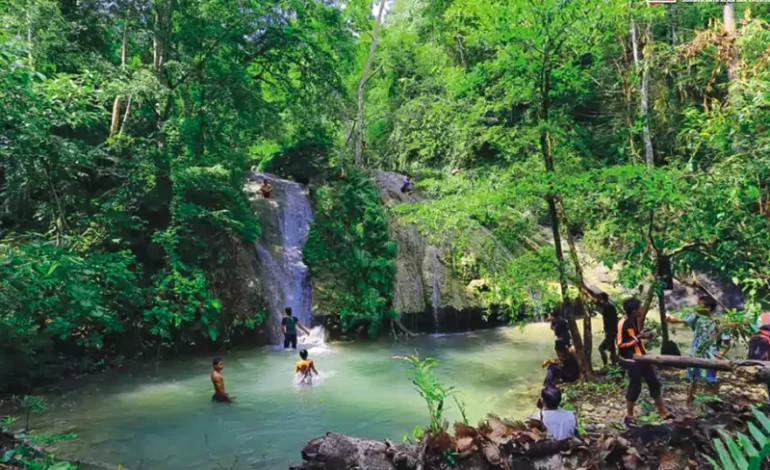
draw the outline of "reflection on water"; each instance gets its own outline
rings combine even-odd
[[[299,358],[296,351],[275,351],[270,348],[224,355],[226,390],[238,399],[231,405],[211,403],[211,358],[201,357],[163,363],[155,374],[155,364],[98,375],[78,390],[51,399],[52,411],[37,419],[38,432],[78,432],[79,439],[60,443],[56,454],[153,470],[210,470],[220,464],[229,469],[237,457],[239,469],[269,469],[288,468],[287,462],[301,460],[300,451],[306,442],[331,430],[370,438],[398,440],[417,425],[423,425],[429,420],[423,403],[404,374],[408,363],[392,357],[417,353],[439,359],[436,375],[445,383],[460,390],[470,421],[478,420],[491,410],[517,419],[531,413],[543,376],[542,361],[552,355],[553,336],[547,324],[534,324],[522,329],[513,328],[446,336],[424,336],[397,343],[315,344],[307,348],[321,375],[312,386],[295,386],[294,365]],[[449,420],[461,419],[453,402],[447,411]]]

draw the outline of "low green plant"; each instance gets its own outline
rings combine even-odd
[[[620,380],[623,378],[624,374],[624,370],[620,366],[616,365],[610,365],[607,369],[607,376],[614,380]]]
[[[78,437],[78,433],[68,433],[66,434],[37,434],[29,436],[29,440],[37,444],[44,445],[48,445],[63,441],[75,439]]]
[[[19,400],[19,406],[24,410],[26,419],[26,431],[29,432],[30,428],[30,421],[32,413],[41,413],[46,411],[48,406],[44,397],[32,395],[26,395]]]
[[[713,443],[719,458],[719,463],[710,457],[705,456],[715,469],[734,470],[759,470],[770,455],[770,418],[755,407],[751,408],[759,426],[753,422],[747,422],[748,431],[752,438],[738,431],[734,437],[722,430],[718,430],[722,439],[714,438]]]
[[[454,387],[448,387],[441,383],[436,377],[433,370],[438,363],[436,359],[429,357],[422,359],[416,354],[403,358],[412,365],[407,371],[407,375],[414,385],[419,394],[425,400],[428,410],[430,418],[430,424],[429,431],[433,434],[437,434],[441,432],[442,428],[444,411],[445,411],[444,404],[446,399],[452,397],[457,393]]]
[[[723,401],[719,396],[710,394],[699,394],[694,397],[694,404],[699,405],[708,403],[721,402]]]

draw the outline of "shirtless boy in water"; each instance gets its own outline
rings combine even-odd
[[[312,385],[312,374],[318,375],[319,374],[315,367],[314,362],[308,359],[308,351],[304,349],[299,352],[301,360],[296,363],[295,368],[295,373],[300,375],[300,383],[304,385]]]
[[[224,378],[221,372],[223,371],[224,365],[223,361],[218,357],[213,360],[212,366],[214,370],[211,375],[211,380],[214,387],[214,394],[211,401],[223,403],[229,403],[236,398],[228,395],[225,390]]]

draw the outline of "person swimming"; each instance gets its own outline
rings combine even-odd
[[[299,380],[299,384],[304,385],[312,385],[312,374],[319,375],[319,374],[312,360],[308,359],[308,350],[302,349],[299,353],[301,360],[296,363],[295,368],[295,373]]]
[[[220,357],[214,358],[212,365],[214,369],[210,377],[214,388],[214,394],[212,397],[212,401],[222,403],[231,403],[235,398],[234,396],[230,396],[226,393],[224,379],[222,372],[224,364]]]

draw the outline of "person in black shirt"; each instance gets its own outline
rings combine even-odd
[[[310,332],[301,324],[297,318],[293,316],[291,307],[286,307],[284,317],[282,320],[282,330],[284,334],[284,349],[291,347],[295,350],[297,347],[297,327],[306,333],[305,334],[309,336]]]
[[[550,327],[554,333],[556,343],[560,342],[565,344],[569,347],[571,344],[571,336],[567,320],[564,317],[559,311],[549,314],[550,323]]]
[[[557,360],[548,360],[543,363],[543,367],[547,367],[546,376],[543,384],[547,387],[554,387],[560,383],[571,383],[577,381],[579,377],[580,371],[579,365],[576,357],[567,344],[557,339],[555,347],[558,358]]]
[[[597,304],[602,315],[605,338],[598,347],[604,367],[608,367],[608,361],[607,352],[609,352],[613,364],[617,364],[618,360],[617,352],[615,343],[617,338],[618,320],[619,322],[617,311],[614,305],[611,303],[608,294],[601,292],[597,298]]]

